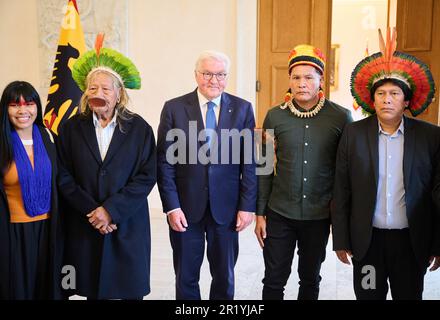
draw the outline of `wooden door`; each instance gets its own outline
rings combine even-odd
[[[258,35],[257,108],[257,126],[261,127],[267,111],[272,107],[283,102],[285,92],[288,88],[288,75],[287,70],[288,56],[291,49],[298,44],[310,44],[320,48],[328,58],[331,45],[331,20],[332,0],[259,0],[258,11]],[[328,78],[327,71],[325,77],[327,84]],[[328,93],[328,89],[324,90]]]
[[[397,50],[412,54],[427,64],[430,68],[438,89],[440,85],[440,27],[440,1],[436,0],[397,0],[397,17],[396,21],[397,33]],[[437,125],[439,121],[438,117],[439,113],[439,95],[437,90],[435,97],[435,101],[421,114],[417,118],[425,120]]]

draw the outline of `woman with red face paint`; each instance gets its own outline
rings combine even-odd
[[[0,299],[26,300],[31,299],[47,299],[60,298],[60,285],[62,244],[58,211],[57,193],[55,181],[57,169],[56,164],[56,150],[52,135],[43,127],[41,102],[38,94],[31,84],[21,81],[11,82],[4,90],[0,102]]]

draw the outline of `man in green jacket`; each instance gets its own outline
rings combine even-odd
[[[275,146],[275,156],[273,173],[259,176],[258,187],[257,217],[255,232],[263,251],[265,266],[265,275],[263,281],[263,299],[283,299],[285,286],[290,274],[295,248],[298,246],[299,300],[318,300],[321,265],[325,258],[330,226],[330,204],[334,180],[335,163],[337,146],[345,125],[352,121],[350,111],[326,99],[322,90],[325,61],[321,50],[310,45],[298,45],[291,51],[288,64],[290,88],[286,97],[286,103],[274,107],[267,113],[263,126],[267,141],[273,141]]]

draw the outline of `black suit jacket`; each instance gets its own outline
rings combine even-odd
[[[376,202],[378,178],[378,118],[374,115],[366,119],[347,125],[343,133],[338,149],[334,193],[335,209],[332,213],[333,246],[335,250],[351,250],[355,259],[360,260],[365,256],[370,244],[372,233],[372,223]],[[439,211],[434,204],[434,199],[438,199],[438,191],[433,196],[433,190],[439,189],[440,133],[440,128],[431,124],[410,118],[404,117],[404,145],[403,168],[406,210],[413,249],[418,260],[423,269],[427,267],[429,255],[440,255],[440,240]]]

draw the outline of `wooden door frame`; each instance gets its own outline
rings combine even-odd
[[[261,15],[261,5],[263,0],[257,0],[257,51],[256,60],[257,64],[256,69],[256,76],[257,76],[255,104],[256,121],[257,125],[262,123],[264,116],[260,114],[261,108],[262,108],[260,99],[260,95],[258,89],[258,84],[261,78],[260,59],[260,37],[261,31],[260,27]],[[331,47],[331,37],[332,15],[332,8],[333,0],[326,0],[329,1],[327,25],[326,29],[327,33],[324,35],[318,35],[314,30],[312,21],[311,30],[311,34],[312,42],[318,42],[322,41],[322,37],[328,39],[325,46],[320,46],[320,48],[324,53],[327,59],[330,55]],[[324,91],[326,96],[328,96],[330,91],[329,80],[330,75],[327,67],[324,75]],[[316,11],[317,6],[319,6],[320,0],[312,0],[312,10]],[[286,65],[287,63],[287,55],[286,57]]]

